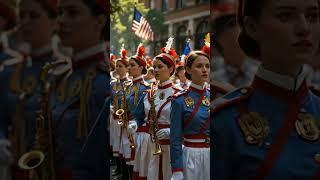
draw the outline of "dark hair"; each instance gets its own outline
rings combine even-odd
[[[139,66],[143,67],[142,72],[140,72],[144,75],[148,74],[146,73],[148,72],[146,67],[140,65],[138,61],[133,57],[135,56],[131,57],[130,57],[129,61],[131,59],[135,61]]]
[[[223,54],[223,48],[222,46],[219,38],[222,33],[226,30],[230,28],[232,28],[236,26],[237,25],[236,16],[235,14],[231,14],[223,16],[217,18],[212,21],[212,26],[211,26],[214,38],[213,39],[213,47],[215,47],[219,52],[219,53]]]
[[[175,73],[176,77],[180,78],[178,74],[182,69],[183,71],[185,67],[184,66],[180,66],[176,68],[176,72]]]
[[[48,0],[35,0],[35,2],[39,3],[44,10],[46,10],[47,15],[50,19],[54,19],[58,17],[58,7],[51,7],[54,5],[50,4],[49,4]]]
[[[193,63],[198,57],[203,56],[207,58],[208,58],[209,62],[210,60],[208,56],[208,55],[201,51],[192,51],[186,58],[185,69],[190,68],[191,68],[191,67]],[[191,76],[186,70],[185,72],[185,76],[188,80],[192,80],[191,77]]]
[[[105,5],[107,8],[102,7],[101,4],[100,5],[97,1],[99,0],[82,0],[82,1],[90,10],[92,15],[97,16],[104,15],[104,16],[106,19],[106,21],[101,31],[101,39],[104,40],[109,40],[110,38],[109,30],[110,20],[109,16],[110,10],[110,2],[108,1],[107,0]]]
[[[160,60],[160,61],[166,65],[167,65],[168,68],[171,68],[172,66],[169,62],[165,60],[161,57],[156,57],[156,59]],[[170,73],[170,77],[175,73],[174,70],[171,72]]]
[[[126,67],[130,66],[128,65],[130,64],[125,64],[121,58],[115,60],[115,65],[119,62],[120,62]]]
[[[238,11],[237,21],[241,28],[241,31],[239,35],[238,40],[240,47],[248,57],[257,58],[260,56],[260,48],[258,42],[250,37],[247,33],[244,27],[244,17],[247,16],[251,17],[257,20],[261,17],[261,12],[265,3],[265,0],[240,0]]]

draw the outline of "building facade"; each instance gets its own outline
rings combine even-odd
[[[145,6],[151,9],[155,9],[163,13],[165,18],[165,25],[167,26],[167,30],[166,37],[159,37],[158,38],[156,34],[154,45],[152,49],[154,49],[153,54],[157,54],[160,48],[164,46],[166,41],[167,41],[168,37],[175,37],[175,49],[180,56],[184,48],[186,40],[191,38],[191,47],[194,49],[200,49],[203,44],[203,40],[205,36],[209,31],[210,9],[210,0],[140,0],[139,2],[145,3]]]

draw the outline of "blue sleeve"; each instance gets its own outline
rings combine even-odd
[[[145,122],[145,116],[144,105],[144,101],[146,94],[147,93],[141,93],[141,95],[139,97],[138,103],[135,109],[134,118],[138,125],[139,126],[143,125]]]
[[[170,151],[171,161],[172,171],[174,172],[178,171],[182,171],[183,167],[182,148],[182,143],[183,129],[182,125],[183,121],[183,105],[179,103],[179,99],[173,99],[171,103],[171,108],[170,121],[171,119],[170,128]]]
[[[211,125],[210,124],[211,130],[210,128],[211,136],[211,161],[210,165],[211,167],[211,179],[228,180],[233,180],[232,174],[234,174],[232,167],[233,164],[237,165],[234,158],[233,153],[235,150],[232,144],[232,133],[232,129],[228,125],[229,119],[235,119],[228,115],[223,115],[227,113],[222,114],[218,113],[216,114],[212,114]],[[226,114],[232,114],[230,112]]]

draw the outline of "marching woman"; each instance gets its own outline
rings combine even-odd
[[[226,180],[237,179],[281,179],[285,180],[300,179],[320,179],[320,129],[319,125],[320,113],[320,99],[309,90],[306,81],[307,73],[302,65],[313,59],[314,54],[319,50],[319,19],[320,5],[318,0],[309,0],[305,1],[295,0],[266,0],[260,1],[252,0],[240,1],[238,17],[238,22],[241,27],[241,32],[238,39],[240,46],[248,56],[260,60],[261,64],[250,87],[241,88],[226,95],[212,104],[212,118],[211,129],[213,146],[211,155],[212,179]]]
[[[55,101],[52,109],[59,156],[58,166],[71,169],[74,180],[86,180],[90,179],[103,180],[109,178],[107,167],[108,160],[107,151],[108,148],[107,143],[109,140],[107,134],[108,115],[109,115],[108,101],[110,78],[106,61],[106,45],[104,41],[108,35],[105,29],[108,25],[106,22],[107,6],[107,1],[95,0],[61,0],[59,8],[60,12],[59,16],[60,24],[59,33],[63,46],[73,47],[73,52],[71,73],[67,74],[57,82]]]
[[[175,59],[177,58],[177,54],[175,52],[171,47],[174,38],[169,38],[166,48],[162,48],[162,52],[154,58],[153,65],[156,80],[159,82],[156,86],[151,86],[152,88],[146,92],[148,93],[144,97],[144,105],[145,119],[137,119],[137,124],[141,125],[147,122],[148,132],[150,136],[146,135],[142,145],[147,145],[147,149],[146,153],[148,170],[147,171],[147,179],[153,180],[157,179],[161,179],[170,180],[172,173],[171,174],[170,157],[170,142],[169,138],[170,134],[170,118],[171,96],[178,91],[183,89],[177,89],[173,87],[173,83],[170,77],[174,74],[175,70]]]
[[[128,101],[128,106],[127,106],[129,117],[129,124],[127,129],[123,129],[122,134],[123,147],[125,147],[126,157],[133,162],[129,163],[135,167],[130,166],[130,175],[136,178],[137,176],[146,177],[147,173],[143,171],[146,167],[145,157],[140,155],[140,151],[145,152],[146,149],[141,147],[142,142],[143,138],[146,134],[146,126],[138,128],[137,124],[130,124],[136,119],[144,119],[144,110],[143,99],[145,90],[149,89],[149,84],[144,81],[143,77],[147,72],[147,63],[144,57],[145,51],[145,47],[140,43],[137,49],[136,55],[131,56],[129,60],[129,76],[133,77],[132,82],[127,89]],[[134,135],[130,129],[135,129],[138,133]],[[131,145],[135,145],[135,148],[130,148]],[[127,139],[131,137],[131,142]],[[141,165],[141,160],[143,162]]]
[[[128,69],[129,63],[127,55],[127,51],[123,48],[121,51],[121,58],[117,59],[115,63],[115,70],[117,73],[118,77],[114,77],[116,78],[111,82],[112,93],[111,100],[110,106],[111,104],[111,109],[110,109],[113,115],[111,116],[110,117],[110,144],[112,147],[113,153],[114,158],[115,156],[116,165],[116,169],[114,173],[113,171],[113,175],[117,175],[120,174],[123,169],[121,169],[121,163],[119,157],[120,143],[121,127],[118,123],[119,119],[119,117],[115,114],[117,110],[121,108],[123,95],[122,88],[125,84],[123,84],[129,81],[128,76]]]
[[[170,146],[171,166],[173,174],[171,179],[176,180],[187,179],[185,180],[192,179],[205,180],[209,179],[210,173],[210,151],[208,139],[209,139],[209,117],[210,93],[206,86],[206,82],[208,81],[210,70],[210,65],[209,61],[210,57],[210,47],[206,44],[201,51],[192,51],[186,58],[185,64],[186,76],[191,82],[189,89],[176,94],[171,103],[171,112],[170,119],[171,117],[170,132]]]

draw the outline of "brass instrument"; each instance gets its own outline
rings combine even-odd
[[[118,124],[121,125],[124,130],[127,130],[128,124],[129,123],[128,114],[127,106],[126,93],[125,83],[124,81],[121,85],[123,94],[122,97],[122,99],[121,108],[117,110],[115,114],[119,117],[119,119]],[[134,138],[131,133],[127,133],[128,135],[128,139],[130,143],[130,148],[132,149],[136,148],[136,146]]]
[[[154,85],[153,83],[150,90],[151,92],[151,94],[149,102],[150,103],[150,107],[149,114],[150,112],[149,128],[149,132],[151,139],[151,140],[155,145],[155,153],[154,151],[153,155],[160,155],[162,152],[161,146],[159,142],[159,140],[156,135],[156,133],[159,129],[158,125],[157,116],[155,108],[154,100],[155,96],[155,90]]]
[[[50,81],[47,81],[47,78],[49,70],[56,67],[62,63],[66,63],[63,61],[56,61],[54,62],[48,63],[42,67],[40,75],[40,86],[41,90],[40,103],[40,109],[41,110],[37,111],[36,128],[35,141],[33,147],[34,150],[28,152],[21,156],[18,161],[18,165],[21,169],[30,171],[29,172],[30,179],[43,180],[56,180],[55,165],[55,155],[56,151],[55,147],[53,127],[52,116],[50,108],[50,99],[51,85]]]

